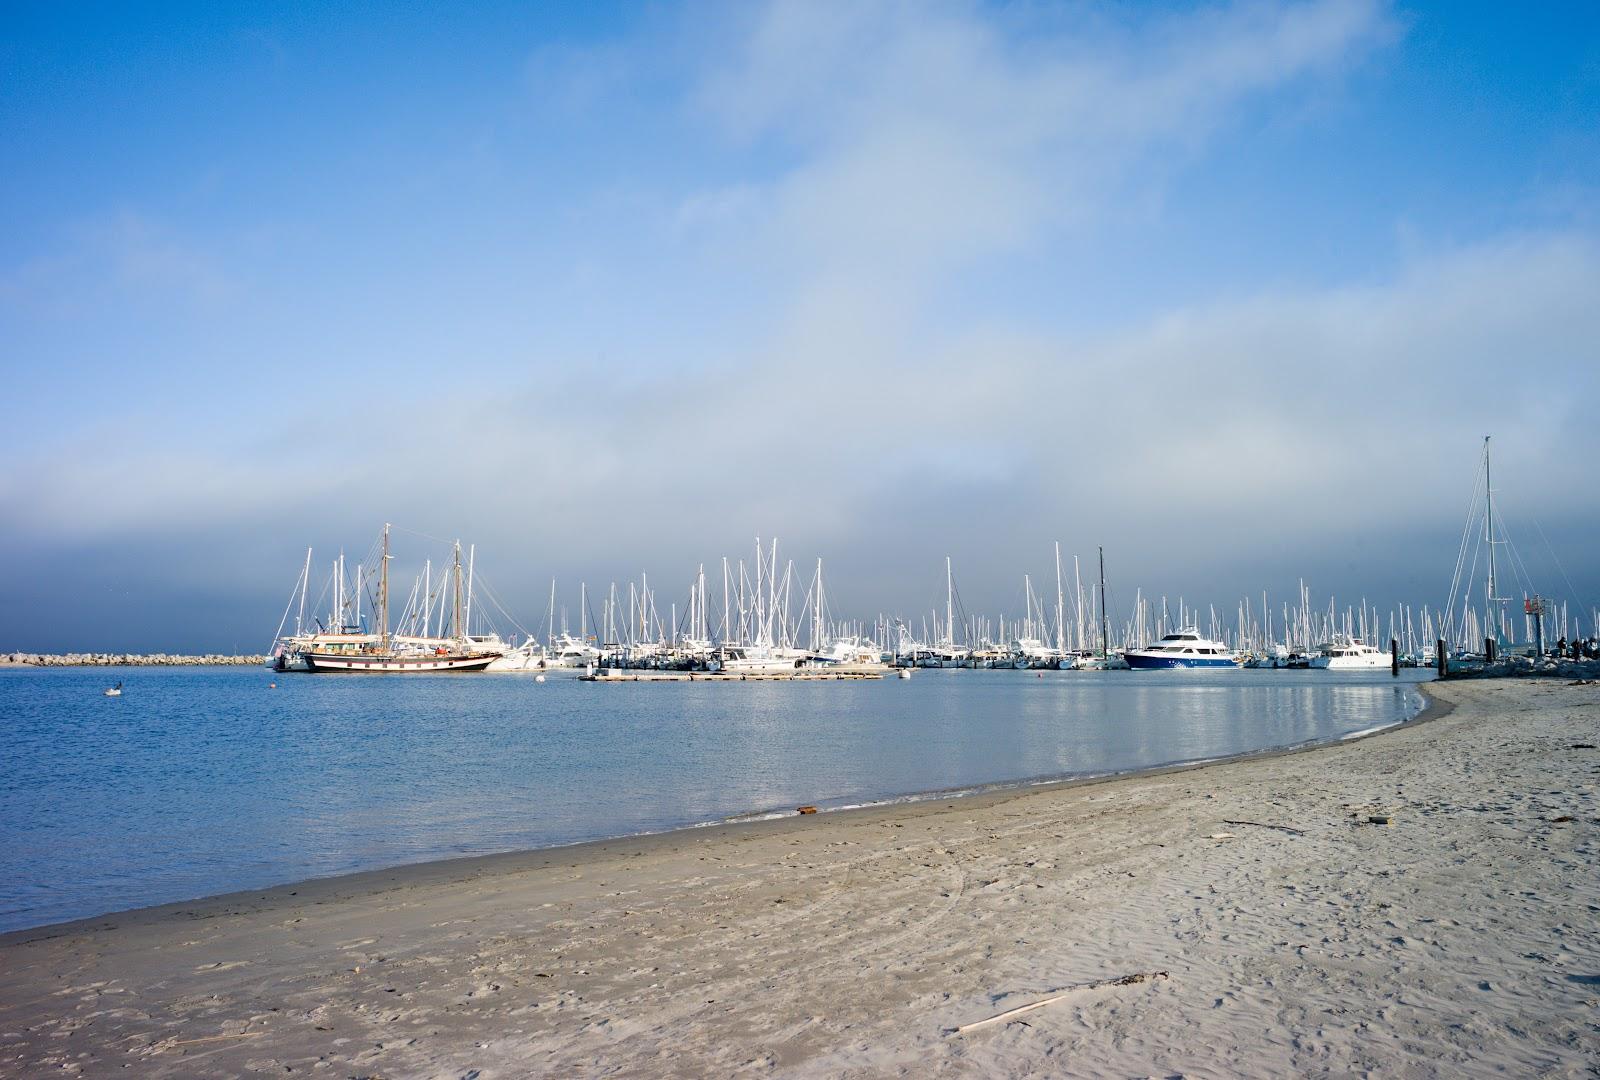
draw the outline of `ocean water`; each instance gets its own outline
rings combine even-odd
[[[1301,671],[1123,672],[919,671],[912,680],[589,685],[559,674],[537,684],[527,675],[308,676],[234,668],[0,669],[0,931],[242,889],[452,856],[531,848],[682,827],[813,803],[826,809],[925,793],[1140,769],[1343,737],[1403,720],[1421,709],[1420,673],[1348,675]],[[125,695],[107,699],[101,691],[121,679]]]

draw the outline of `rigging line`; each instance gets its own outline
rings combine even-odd
[[[1577,590],[1568,576],[1560,560],[1543,529],[1537,517],[1530,512],[1530,516],[1539,532],[1557,568],[1569,590],[1571,599],[1581,605],[1582,601]]]
[[[532,637],[531,633],[514,617],[505,608],[494,591],[488,584],[481,573],[474,573],[474,591],[480,590],[499,613],[514,627],[526,637]]]
[[[395,525],[391,523],[391,529],[395,531],[401,532],[436,543],[440,544],[447,547],[452,547],[456,541],[443,539],[412,529],[399,525]]]
[[[1468,545],[1474,534],[1474,526],[1478,517],[1479,494],[1482,489],[1481,479],[1474,487],[1465,519],[1455,567],[1453,574],[1446,610],[1453,609],[1456,597],[1461,586],[1463,568],[1465,564]]]
[[[1532,577],[1519,551],[1511,542],[1505,516],[1502,511],[1502,534],[1505,538],[1504,543],[1512,560],[1512,572],[1527,594],[1535,593]]]

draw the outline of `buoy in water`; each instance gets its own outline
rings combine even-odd
[[[912,672],[908,669],[903,668],[899,670],[898,677],[901,679],[910,679]]]
[[[535,678],[535,683],[544,683],[546,680],[546,676],[542,674],[538,674]]]

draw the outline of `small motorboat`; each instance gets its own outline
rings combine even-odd
[[[116,685],[104,691],[104,696],[111,697],[117,697],[122,695],[123,691],[123,683],[119,681]]]

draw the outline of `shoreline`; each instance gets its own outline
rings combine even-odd
[[[326,892],[343,900],[338,885],[350,886],[350,896],[376,895],[388,888],[403,888],[415,884],[441,884],[487,874],[545,868],[573,857],[604,857],[620,846],[635,849],[642,843],[661,843],[692,835],[712,836],[723,830],[766,828],[778,831],[814,827],[807,817],[832,820],[847,815],[884,814],[939,802],[986,807],[1015,797],[1188,772],[1339,747],[1419,725],[1448,715],[1455,706],[1428,692],[1429,682],[1410,684],[1422,697],[1423,707],[1413,716],[1342,736],[1250,751],[1241,754],[1091,775],[1024,778],[893,795],[879,800],[831,807],[819,802],[817,815],[800,815],[796,809],[751,809],[722,818],[564,844],[444,857],[236,890],[0,932],[0,947],[109,927],[143,924],[182,914],[200,917],[198,909],[243,907],[249,903],[270,904]],[[365,891],[368,882],[384,886]]]
[[[1600,687],[1522,681],[1429,684],[1429,707],[1405,723],[1349,740],[1140,775],[702,829],[370,872],[14,933],[0,939],[0,1073],[169,1076],[269,1074],[507,1077],[529,1075],[987,1076],[992,1075],[1587,1075],[1600,1061],[1600,705]],[[1046,1000],[1049,1006],[974,1029],[970,1025]]]

